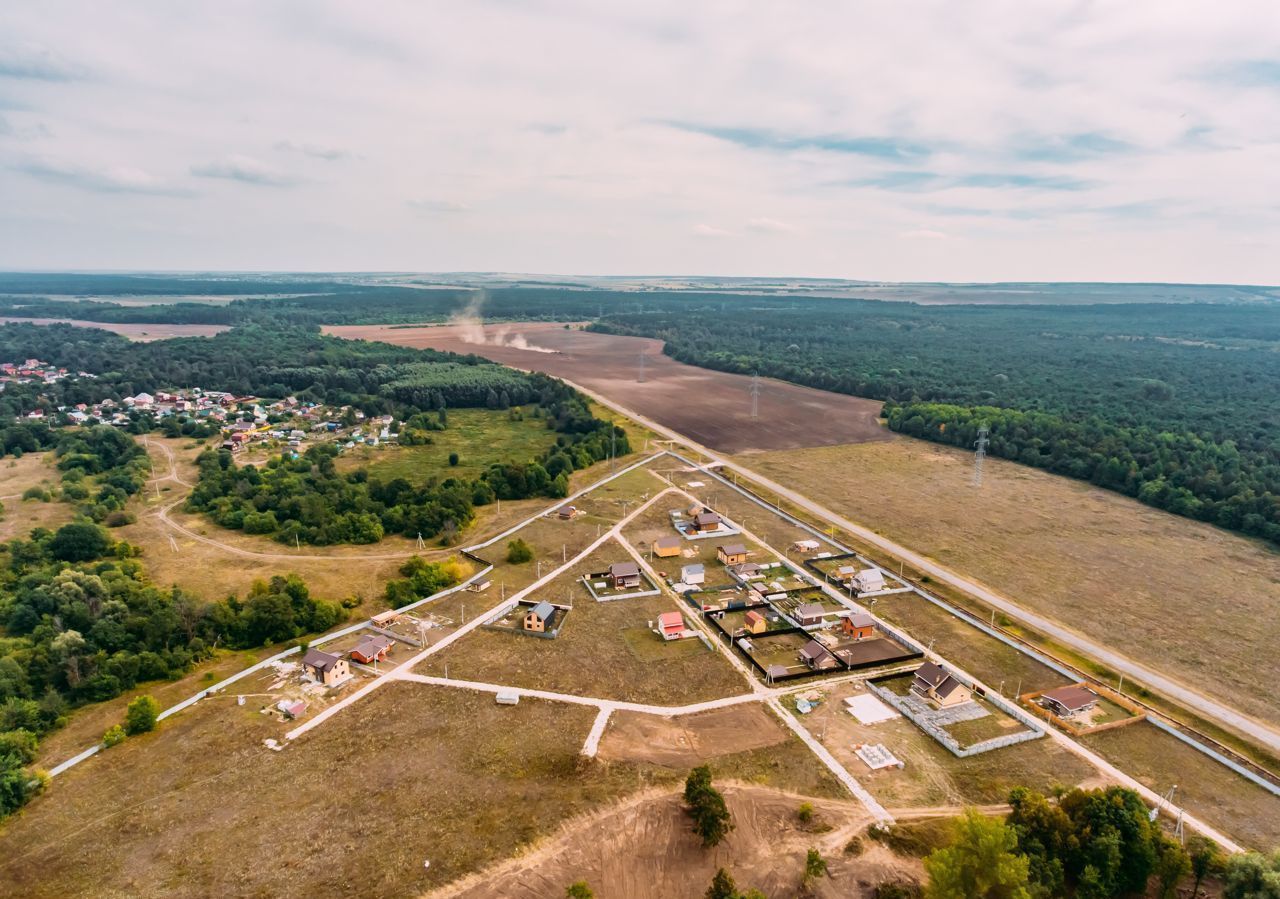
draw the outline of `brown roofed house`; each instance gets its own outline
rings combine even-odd
[[[694,525],[697,531],[704,533],[719,530],[722,524],[722,518],[715,512],[705,511],[697,514],[694,518]]]
[[[608,571],[608,577],[614,589],[628,589],[640,586],[640,572],[638,564],[632,561],[611,564]]]
[[[839,661],[829,650],[816,640],[810,640],[799,652],[800,659],[811,669],[817,671],[834,669],[839,666]]]
[[[912,691],[936,704],[939,708],[949,708],[972,700],[972,691],[941,666],[931,662],[925,662],[915,673],[915,677],[911,686]]]
[[[330,654],[317,649],[309,649],[302,658],[302,665],[303,673],[318,682],[327,686],[334,686],[348,679],[351,675],[347,660],[335,655]]]
[[[717,546],[717,559],[725,565],[736,565],[746,562],[749,554],[745,545],[740,543],[735,543],[731,544],[724,544]]]
[[[794,616],[798,622],[803,627],[810,626],[819,624],[823,621],[824,609],[820,603],[807,603],[799,606],[795,609]]]
[[[1058,688],[1044,692],[1039,698],[1040,704],[1055,714],[1065,718],[1080,714],[1096,707],[1099,700],[1098,695],[1081,684],[1076,684]]]

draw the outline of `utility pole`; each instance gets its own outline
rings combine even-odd
[[[753,373],[750,390],[751,402],[751,418],[754,420],[758,418],[758,403],[760,392],[760,383],[758,373]]]
[[[645,383],[646,361],[646,357],[643,351],[639,353],[638,362],[638,374],[637,383]]]
[[[973,483],[974,487],[982,487],[983,470],[987,447],[989,442],[988,438],[989,432],[988,426],[984,423],[979,427],[977,440],[975,442],[976,447]]]
[[[423,550],[425,547],[425,543],[421,532],[418,532],[416,542],[416,548],[419,550]]]

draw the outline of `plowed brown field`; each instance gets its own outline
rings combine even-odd
[[[518,324],[403,327],[377,326],[335,326],[324,329],[334,335],[477,355],[518,368],[542,372],[573,381],[717,451],[732,453],[799,448],[892,439],[893,435],[877,422],[881,402],[808,388],[770,379],[761,379],[757,418],[751,416],[751,376],[713,371],[681,363],[662,354],[662,342],[654,339],[608,335],[567,328],[562,324],[543,322]],[[643,383],[639,379],[641,353],[645,359]]]

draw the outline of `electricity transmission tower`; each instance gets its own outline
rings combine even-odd
[[[758,418],[758,403],[760,392],[760,383],[758,373],[753,373],[750,390],[751,402],[751,417],[753,420]]]
[[[983,469],[988,443],[989,427],[984,424],[979,427],[977,440],[975,442],[976,447],[973,483],[975,487],[981,487],[983,478]]]
[[[645,383],[646,359],[645,353],[641,352],[639,355],[638,370],[638,376],[637,381],[640,383]]]

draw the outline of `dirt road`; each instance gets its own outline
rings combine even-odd
[[[761,378],[756,418],[752,418],[751,376],[712,371],[681,363],[662,354],[662,341],[570,330],[557,323],[526,323],[484,326],[426,326],[422,327],[352,326],[329,327],[324,330],[338,336],[479,355],[510,366],[570,379],[611,397],[630,408],[719,451],[733,453],[853,443],[890,439],[894,436],[877,422],[881,403]]]

